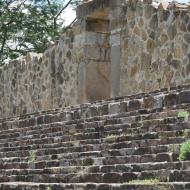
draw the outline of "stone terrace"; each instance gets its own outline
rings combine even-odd
[[[26,190],[35,189],[46,190],[126,190],[174,190],[185,190],[190,189],[190,161],[179,161],[178,159],[180,144],[189,138],[190,134],[190,121],[176,116],[181,111],[190,111],[190,85],[175,87],[170,90],[164,89],[146,94],[140,94],[70,107],[49,111],[36,113],[19,117],[2,119],[0,126],[0,189],[5,190],[13,189]]]

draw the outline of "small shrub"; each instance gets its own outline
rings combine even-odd
[[[28,162],[33,163],[36,161],[37,157],[36,153],[38,152],[36,150],[32,150],[28,153],[30,154],[29,157]]]
[[[181,161],[183,161],[189,158],[190,156],[190,140],[189,140],[185,142],[181,145],[180,149],[180,153],[178,159]]]
[[[178,117],[186,119],[190,118],[189,117],[189,112],[185,111],[181,111],[178,113]]]

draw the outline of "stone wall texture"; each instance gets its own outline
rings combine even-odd
[[[76,58],[73,51],[73,44],[70,37],[65,37],[64,40],[66,41],[60,40],[57,44],[50,48],[43,54],[28,54],[25,58],[17,60],[12,61],[7,65],[1,68],[0,73],[0,115],[3,117],[8,117],[13,115],[17,115],[51,109],[78,103],[77,102],[77,95],[76,91],[77,85],[77,70],[78,66]]]
[[[163,88],[168,88],[190,82],[190,9],[188,4],[164,3],[148,0],[141,1],[133,0],[95,0],[88,1],[78,7],[77,14],[78,20],[71,29],[46,51],[42,54],[34,54],[32,53],[21,59],[12,61],[0,69],[0,117],[6,117],[45,110],[54,109],[61,107],[119,96],[123,96],[143,92],[147,92]]]
[[[155,8],[152,4],[138,3],[134,6],[128,6],[126,12],[121,12],[125,19],[125,25],[121,29],[120,37],[121,41],[121,72],[120,95],[124,95],[134,93],[151,91],[156,89],[174,86],[190,82],[190,17],[190,13],[187,8],[186,10],[179,8],[168,9],[164,10],[162,6]]]

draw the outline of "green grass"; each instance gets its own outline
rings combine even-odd
[[[187,160],[190,156],[190,140],[187,141],[181,144],[180,151],[180,153],[178,159],[181,161]]]
[[[127,182],[130,184],[139,184],[148,185],[152,185],[160,183],[160,181],[156,178],[154,179],[146,179],[138,180],[134,180]]]
[[[104,138],[104,142],[109,142],[107,143],[111,142],[109,143],[114,142],[115,142],[117,138],[122,137],[127,135],[125,134],[122,134],[118,135],[109,135]]]
[[[36,161],[37,157],[36,153],[38,152],[36,150],[32,150],[29,152],[29,156],[28,161],[30,163],[34,163]]]

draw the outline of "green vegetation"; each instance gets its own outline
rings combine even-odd
[[[52,188],[50,186],[46,189],[48,190],[52,190]]]
[[[32,150],[29,152],[29,156],[28,161],[30,163],[34,163],[36,161],[37,157],[36,153],[38,152],[36,150]]]
[[[117,138],[121,137],[126,136],[126,134],[112,135],[114,134],[110,135],[109,135],[104,138],[104,142],[110,143],[115,142]]]
[[[61,34],[70,26],[64,28],[63,25],[64,21],[63,16],[64,11],[70,4],[74,7],[82,0],[18,0],[0,0],[0,65],[4,64],[6,60],[14,59],[20,56],[25,55],[29,52],[33,52],[42,53],[48,46],[50,44],[58,39]]]
[[[178,159],[181,161],[183,161],[189,158],[190,156],[190,140],[189,140],[185,142],[181,145],[180,149],[180,153]]]
[[[186,119],[190,118],[189,117],[189,112],[185,111],[181,111],[178,113],[178,117]]]
[[[104,142],[109,142],[107,143],[115,142],[116,138],[120,136],[117,135],[109,135],[105,137]]]
[[[139,184],[148,185],[152,185],[160,183],[160,181],[156,178],[154,179],[148,179],[138,180],[134,180],[127,182],[130,184]]]

